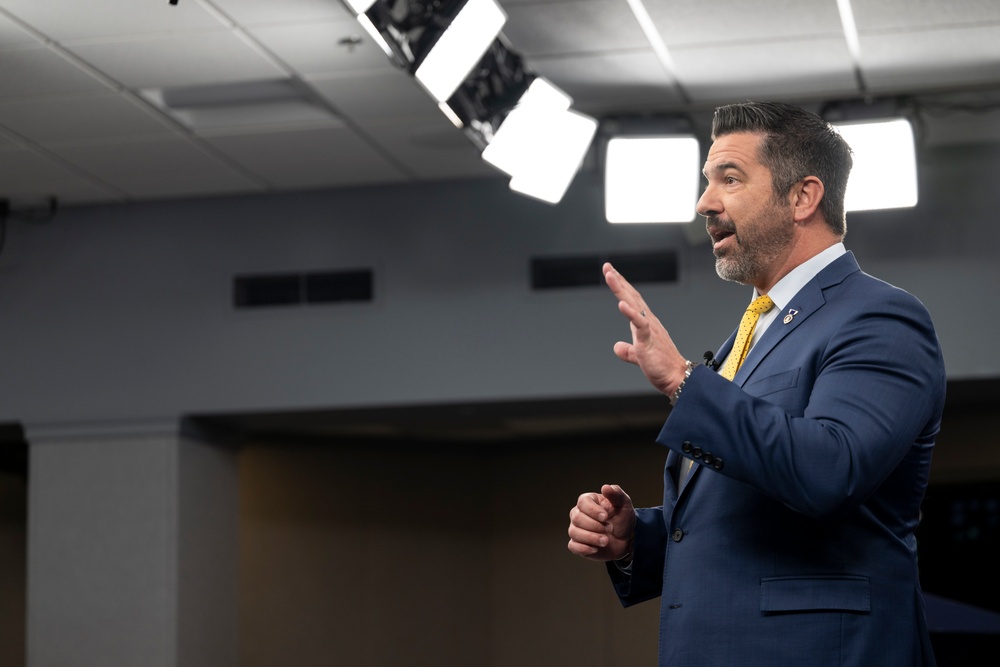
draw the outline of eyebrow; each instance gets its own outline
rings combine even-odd
[[[742,174],[746,174],[743,168],[735,162],[723,162],[712,167],[710,171],[720,174],[729,169],[734,169]],[[703,176],[707,179],[708,177],[708,171],[704,169],[702,171]]]

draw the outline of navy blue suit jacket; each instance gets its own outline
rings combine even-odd
[[[668,448],[663,507],[639,509],[631,577],[608,564],[617,591],[625,606],[661,596],[660,664],[670,666],[910,666],[933,664],[919,587],[914,536],[944,402],[945,373],[939,345],[928,312],[915,297],[861,272],[852,253],[847,253],[826,267],[797,294],[761,337],[731,383],[706,367],[696,367],[656,441]],[[683,489],[675,486],[674,469],[688,457],[698,462]],[[722,360],[732,345],[732,336],[717,355]]]

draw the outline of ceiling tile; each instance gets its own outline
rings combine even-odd
[[[331,19],[353,18],[342,3],[336,0],[213,0],[214,4],[232,19],[245,26],[259,24],[298,23]]]
[[[3,196],[12,201],[27,201],[42,200],[56,195],[60,204],[78,204],[121,199],[121,193],[105,187],[96,181],[88,179],[75,171],[26,148],[0,148],[0,183],[3,183]]]
[[[573,98],[575,108],[591,107],[595,106],[607,109],[624,109],[630,107],[645,109],[682,104],[673,80],[650,49],[630,52],[593,54],[572,57],[534,58],[528,63],[531,70],[546,78]]]
[[[22,20],[36,30],[57,41],[168,32],[175,32],[221,27],[220,22],[197,2],[188,0],[172,5],[166,0],[17,0],[2,0],[0,6]]]
[[[107,86],[55,52],[42,46],[32,46],[1,51],[3,77],[0,89],[0,100],[9,100],[33,96],[77,93],[106,92],[110,90]]]
[[[12,137],[8,137],[2,125],[0,125],[0,151],[9,148],[21,147],[23,142],[15,141]]]
[[[2,13],[0,13],[0,49],[12,46],[38,44],[39,40],[29,32],[23,28],[17,23],[10,19]]]
[[[254,182],[226,163],[193,143],[180,137],[143,137],[127,141],[105,142],[83,142],[51,146],[50,150],[61,158],[123,191],[133,198],[205,194],[213,191],[224,192],[240,192],[260,190],[263,183]]]
[[[234,172],[226,170],[216,170],[208,172],[194,172],[178,171],[156,175],[137,173],[119,177],[115,180],[115,184],[127,193],[131,199],[143,200],[184,198],[261,193],[264,189],[260,185],[253,183]]]
[[[388,158],[347,128],[320,128],[304,130],[291,130],[266,134],[240,134],[206,135],[205,139],[219,150],[278,188],[310,188],[405,181],[409,176]]]
[[[693,101],[703,103],[734,102],[750,98],[759,100],[768,98],[807,99],[819,96],[839,97],[858,94],[851,57],[843,40],[839,38],[817,38],[804,42],[782,41],[770,43],[740,45],[738,57],[727,58],[725,63],[719,63],[720,55],[717,48],[710,45],[700,48],[674,49],[673,54],[679,78]]]
[[[253,35],[278,57],[298,72],[305,75],[333,72],[358,71],[387,71],[395,69],[387,56],[364,31],[354,18],[338,20],[255,28]],[[355,45],[341,44],[344,39],[361,41]]]
[[[149,134],[163,134],[171,132],[171,128],[151,113],[122,95],[104,94],[90,96],[52,97],[0,103],[0,124],[34,142],[43,144],[53,142]]]
[[[498,171],[482,160],[480,152],[468,137],[439,113],[437,118],[404,122],[373,122],[365,125],[365,130],[370,130],[371,136],[408,169],[420,179],[459,178],[490,176],[503,177]]]
[[[357,73],[308,79],[307,83],[345,117],[362,125],[387,119],[413,116],[436,119],[444,117],[437,105],[412,77],[401,71],[394,69],[386,72],[369,72],[362,75]]]
[[[647,47],[648,43],[634,16],[623,0],[578,0],[573,2],[559,2],[511,5],[507,7],[508,21],[502,30],[514,50],[527,56],[565,54],[579,54],[603,51],[640,48]]]
[[[143,40],[128,39],[99,42],[69,43],[65,47],[91,64],[114,80],[131,89],[189,86],[283,77],[285,73],[232,32],[227,30],[215,30],[206,32],[193,32],[151,37]]]
[[[878,2],[853,0],[852,7],[856,24],[860,33],[865,33],[894,30],[910,30],[928,28],[972,26],[989,23],[1000,24],[1000,4],[994,0],[949,0],[945,3],[941,0],[885,0]]]
[[[945,88],[996,83],[1000,74],[1000,26],[983,26],[918,32],[918,38],[909,33],[881,34],[874,36],[861,35],[861,61],[866,81],[873,91],[901,91],[909,89],[934,87]]]
[[[761,41],[770,42],[779,39],[801,40],[805,36],[842,36],[843,30],[836,1],[810,2],[807,11],[800,0],[744,0],[727,12],[717,4],[684,0],[644,0],[645,5],[666,44],[671,48],[682,45],[712,46],[716,50],[720,61],[740,58],[744,42]]]

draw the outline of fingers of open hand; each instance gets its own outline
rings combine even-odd
[[[605,263],[602,268],[606,282],[611,290],[620,298],[637,294],[635,288],[609,263]]]
[[[634,309],[637,315],[646,311],[646,305],[640,293],[619,273],[613,267],[610,263],[605,263],[604,268],[605,281],[612,292],[619,300],[627,304]]]
[[[619,301],[619,311],[628,319],[633,330],[633,336],[637,338],[647,337],[651,325],[654,321],[652,314],[644,302],[640,299],[637,304],[624,300]]]

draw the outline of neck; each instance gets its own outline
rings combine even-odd
[[[842,240],[831,232],[829,233],[819,234],[800,235],[789,245],[787,252],[777,258],[768,271],[752,284],[760,295],[766,294],[784,277],[795,268]]]

